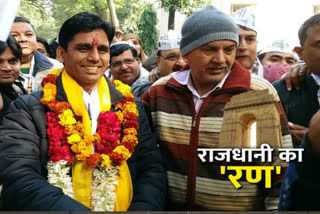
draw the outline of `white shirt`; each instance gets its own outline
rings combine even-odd
[[[230,75],[231,71],[228,71],[228,72],[220,82],[211,90],[205,94],[201,96],[199,94],[195,88],[190,74],[191,72],[191,70],[190,69],[185,71],[176,73],[173,77],[176,81],[183,85],[186,85],[193,95],[193,99],[195,108],[196,114],[198,113],[204,101],[209,95],[212,92],[221,88],[229,75]]]
[[[320,87],[320,81],[320,76],[317,75],[313,73],[311,73],[311,75],[315,81],[318,86]],[[317,93],[318,101],[320,106],[320,90],[319,92],[320,88],[319,87],[319,89]]]
[[[100,101],[98,91],[98,87],[96,86],[90,94],[83,90],[83,100],[88,112],[91,122],[91,134],[93,134],[96,132],[97,126],[97,120],[100,113]]]

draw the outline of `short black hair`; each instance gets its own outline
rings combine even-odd
[[[51,58],[56,59],[56,51],[58,46],[59,46],[58,42],[58,38],[57,37],[53,39],[52,39],[50,43],[49,44],[51,51],[51,53],[49,55]]]
[[[21,62],[22,54],[22,50],[19,44],[14,38],[13,36],[9,35],[8,39],[5,42],[1,41],[0,42],[0,54],[1,54],[8,48],[10,48],[12,51],[15,57],[18,58]]]
[[[156,53],[157,57],[161,57],[161,50],[157,50],[157,55]]]
[[[320,13],[317,13],[308,19],[303,23],[299,29],[298,34],[299,39],[301,47],[302,46],[303,46],[305,41],[307,37],[307,32],[309,28],[315,25],[320,25]]]
[[[82,12],[73,16],[67,20],[65,21],[60,30],[58,38],[59,38],[59,45],[67,51],[67,47],[69,42],[73,39],[76,34],[82,32],[92,32],[93,30],[100,29],[104,30],[108,38],[110,45],[112,41],[114,36],[115,29],[113,25],[111,23],[103,21],[99,16],[86,12]]]
[[[138,58],[138,56],[137,52],[135,48],[127,44],[115,44],[117,45],[112,45],[110,49],[110,63],[113,56],[118,56],[122,54],[124,52],[128,50],[131,50],[132,54],[134,58]]]
[[[35,33],[36,31],[34,27],[28,19],[24,17],[18,16],[16,16],[14,20],[14,23],[16,23],[20,22],[29,24],[32,28]]]
[[[258,54],[257,56],[260,62],[262,62],[262,61],[266,55],[268,53],[266,52],[267,53]]]
[[[46,50],[49,55],[50,55],[51,49],[47,41],[41,37],[36,36],[38,37],[36,37],[37,42],[38,42],[42,43],[45,47]]]

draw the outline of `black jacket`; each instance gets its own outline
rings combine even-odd
[[[2,97],[3,103],[3,108],[4,109],[0,110],[0,120],[4,116],[8,109],[11,102],[16,99],[19,95],[18,94],[14,89],[12,85],[8,86],[0,86],[0,92]],[[12,83],[19,87],[24,94],[27,94],[27,92],[23,87],[23,85],[19,82]]]
[[[7,113],[4,117],[0,125],[0,184],[3,184],[2,199],[5,210],[32,210],[55,211],[90,211],[88,208],[71,198],[63,194],[62,190],[48,183],[46,165],[48,158],[47,154],[48,150],[48,140],[46,132],[46,113],[49,109],[40,103],[42,92],[38,91],[33,94],[21,96],[12,103]],[[166,176],[161,156],[156,143],[156,138],[151,132],[150,125],[141,102],[137,101],[139,113],[139,127],[138,136],[139,142],[132,157],[128,160],[128,164],[131,175],[134,193],[132,202],[129,210],[163,210],[165,205],[166,195]],[[121,93],[115,89],[112,83],[108,80],[112,104],[124,99]],[[57,79],[57,101],[63,101],[67,100],[62,85],[61,78]]]
[[[276,81],[273,84],[278,93],[285,112],[289,122],[307,127],[309,127],[309,123],[312,117],[319,109],[319,104],[317,95],[319,87],[315,82],[312,76],[308,76],[301,84],[301,89],[297,90],[287,91],[286,87],[284,82]],[[294,147],[299,147],[302,142],[295,142]]]

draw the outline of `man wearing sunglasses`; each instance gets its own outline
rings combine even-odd
[[[122,41],[111,46],[110,51],[110,70],[111,78],[119,80],[122,82],[131,86],[140,78],[147,76],[148,76],[148,72],[145,73],[141,71],[140,66],[140,60],[138,57],[137,52],[135,48],[129,44],[123,43]]]

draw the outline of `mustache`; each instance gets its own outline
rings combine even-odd
[[[215,64],[210,64],[206,66],[206,69],[211,70],[218,69],[216,70],[221,69],[226,69],[229,67],[225,64],[219,64],[213,63]]]
[[[180,71],[182,68],[182,66],[178,65],[174,65],[172,69],[172,71],[176,72],[174,71]]]
[[[119,75],[130,73],[132,73],[132,71],[130,70],[121,70],[119,73]]]

